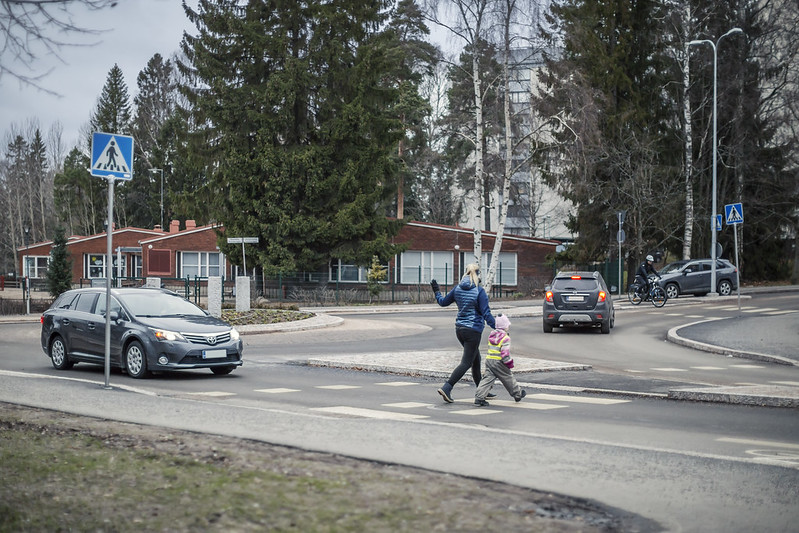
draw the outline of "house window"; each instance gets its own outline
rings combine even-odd
[[[25,256],[23,264],[24,265],[23,274],[31,278],[45,278],[49,262],[49,256]]]
[[[426,283],[435,278],[441,285],[448,285],[454,282],[453,268],[454,264],[452,252],[412,251],[408,251],[401,254],[400,284],[409,284]]]
[[[224,263],[221,252],[180,252],[180,276],[185,278],[217,276],[222,276]]]
[[[106,254],[84,254],[83,277],[91,279],[106,278],[105,268],[106,262]],[[113,255],[113,266],[112,277],[117,277],[119,271],[118,268],[118,257]],[[124,255],[122,258],[121,269],[124,275],[126,263]]]
[[[498,259],[497,270],[494,277],[494,285],[513,286],[517,285],[517,254],[509,252],[500,252]],[[481,262],[481,269],[487,273],[493,255],[490,251],[482,255]]]
[[[329,270],[329,282],[335,282],[366,283],[368,280],[368,276],[369,268],[350,264],[343,264],[340,259],[338,262],[333,264]],[[389,271],[389,267],[388,263],[383,265],[387,273]]]

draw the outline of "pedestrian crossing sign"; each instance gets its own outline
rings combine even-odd
[[[742,203],[737,203],[735,204],[729,204],[725,205],[725,217],[727,225],[742,224],[744,220],[743,215]]]
[[[97,177],[112,177],[118,179],[131,180],[133,173],[132,167],[133,159],[133,137],[99,132],[94,132],[92,138],[91,175]]]

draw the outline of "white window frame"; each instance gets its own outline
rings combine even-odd
[[[518,254],[515,252],[500,252],[498,260],[497,269],[494,278],[494,285],[511,286],[516,286],[518,282]],[[487,272],[490,265],[493,252],[484,252],[480,262],[482,271]],[[500,268],[502,274],[500,277]]]
[[[336,260],[329,268],[328,275],[329,282],[350,283],[367,283],[370,267],[356,266],[358,265],[344,263],[340,260]],[[389,272],[389,263],[381,265]],[[388,283],[388,275],[386,280],[379,283]],[[343,275],[345,272],[349,274],[348,276]]]
[[[31,279],[41,279],[46,277],[47,270],[51,256],[32,255],[34,256],[25,255],[23,258],[23,276],[27,276]]]
[[[87,279],[106,279],[106,253],[86,253],[83,257],[83,277]],[[112,277],[115,277],[118,271],[117,269],[118,259],[117,255],[112,255]],[[123,254],[121,258],[122,262],[122,271],[126,273],[126,258]],[[100,275],[93,275],[93,268],[95,274],[99,271]]]
[[[225,271],[225,257],[223,253],[218,251],[179,251],[180,263],[180,270],[179,274],[180,278],[195,277],[205,278],[213,276],[224,276]],[[186,258],[190,256],[196,256],[196,262],[189,263],[191,267],[196,268],[197,274],[186,275]],[[214,256],[218,259],[216,264],[211,264],[210,258]]]
[[[454,253],[450,251],[406,251],[401,254],[400,261],[399,284],[410,284],[428,283],[435,278],[441,285],[451,285],[457,282],[454,275]]]

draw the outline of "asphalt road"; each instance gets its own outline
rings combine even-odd
[[[534,316],[518,316],[513,327],[518,360],[558,359],[567,363],[590,361],[592,370],[520,373],[531,395],[519,404],[508,400],[502,390],[489,409],[471,406],[473,388],[467,382],[456,386],[456,404],[443,404],[435,392],[441,377],[420,371],[400,373],[368,372],[303,364],[312,358],[343,363],[358,355],[393,354],[395,359],[444,359],[445,372],[458,357],[448,310],[364,317],[347,315],[339,326],[325,329],[246,336],[246,366],[223,378],[206,371],[169,374],[141,382],[113,372],[111,390],[102,388],[103,369],[80,364],[68,372],[55,372],[38,346],[38,325],[0,325],[0,400],[85,415],[246,438],[468,475],[587,498],[642,516],[640,531],[791,531],[799,521],[799,423],[795,409],[667,400],[653,389],[692,385],[733,386],[741,382],[799,381],[792,366],[756,363],[665,342],[667,330],[682,324],[718,317],[714,304],[668,305],[663,311],[641,308],[622,311],[611,336],[590,332],[558,332],[545,336]],[[610,384],[642,384],[642,394],[609,393]],[[605,390],[601,395],[587,389],[588,380]]]

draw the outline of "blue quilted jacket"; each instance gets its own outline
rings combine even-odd
[[[495,320],[490,309],[487,294],[483,288],[474,285],[468,275],[464,275],[459,284],[455,287],[444,297],[438,290],[435,295],[440,306],[445,307],[455,302],[459,308],[456,320],[456,327],[467,327],[482,332],[486,323],[495,329]]]

